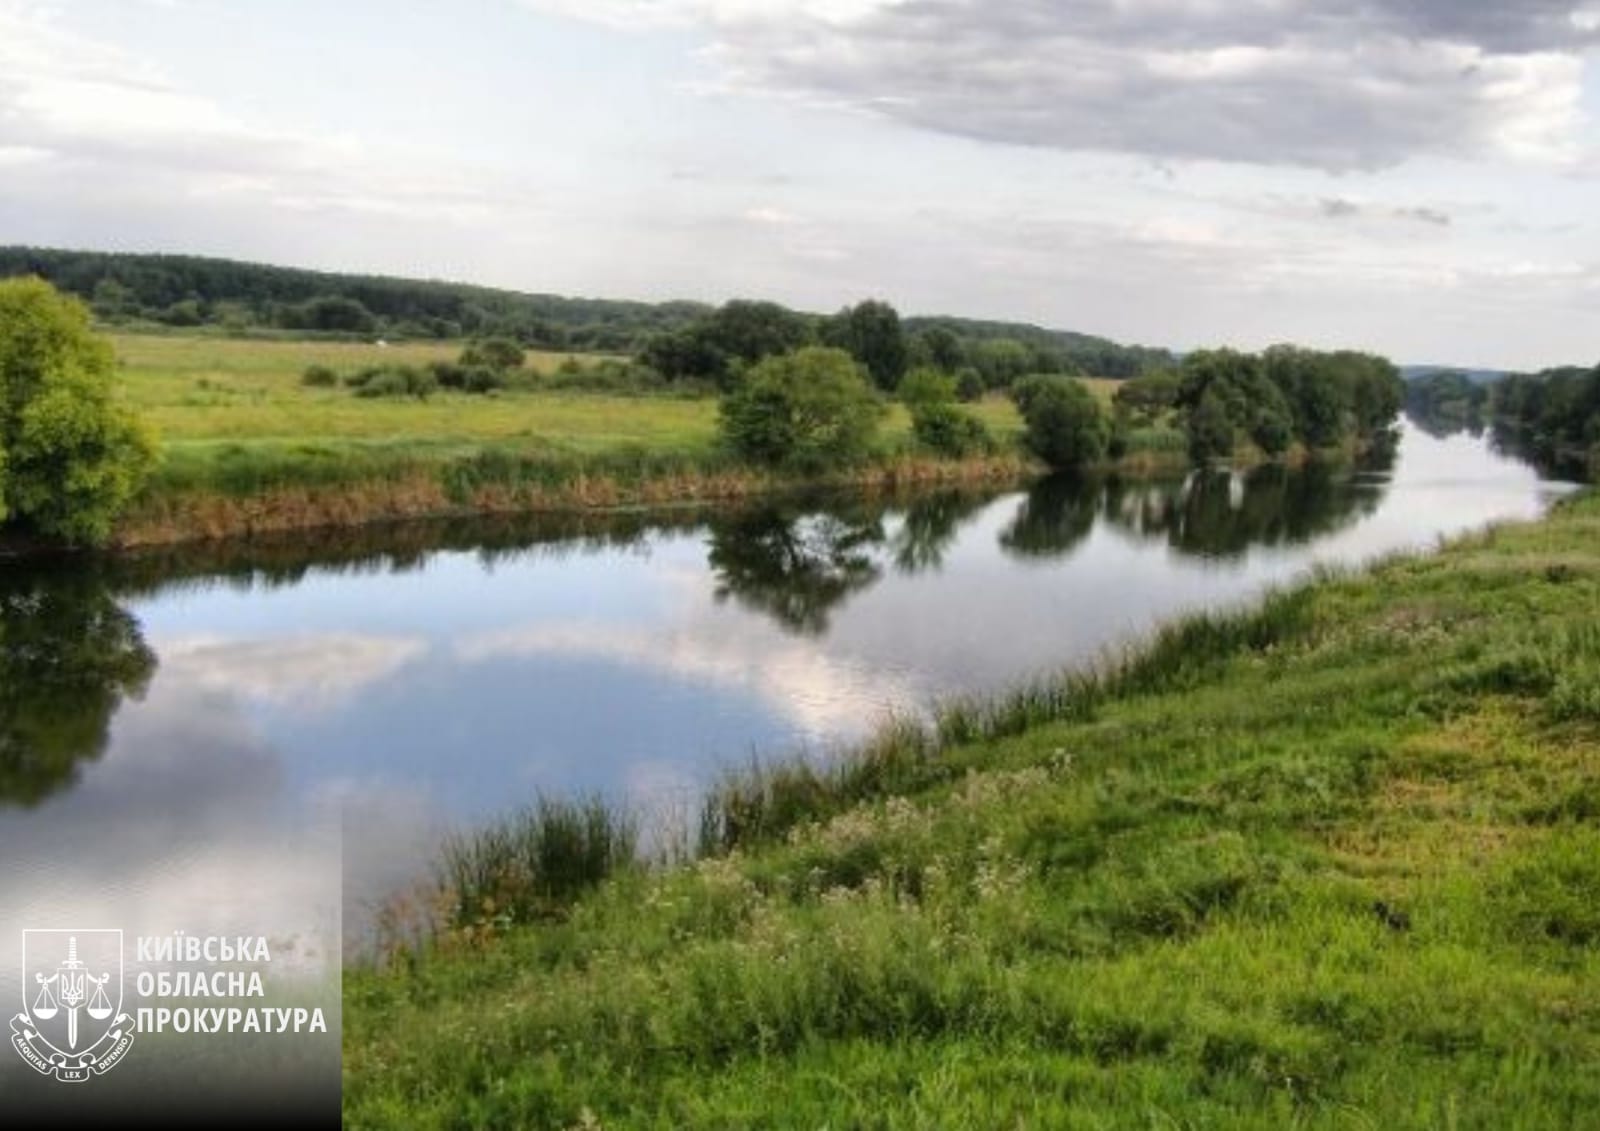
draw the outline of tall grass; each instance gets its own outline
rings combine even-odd
[[[1160,627],[1152,636],[1092,663],[997,695],[954,700],[936,709],[931,726],[912,719],[895,719],[865,744],[822,762],[800,758],[751,765],[725,773],[709,790],[701,812],[700,852],[710,855],[776,842],[802,824],[826,819],[864,802],[927,788],[963,772],[946,755],[957,748],[1002,739],[1057,722],[1088,722],[1105,702],[1182,690],[1203,680],[1224,662],[1243,653],[1264,651],[1304,633],[1310,626],[1311,589],[1304,587],[1271,593],[1256,607],[1199,613]]]
[[[541,797],[532,804],[481,828],[449,837],[441,852],[438,880],[442,892],[450,898],[450,925],[457,929],[487,930],[550,918],[586,891],[638,861],[639,829],[631,813],[598,797],[572,801]]]
[[[1600,1107],[1600,766],[1595,719],[1582,699],[1600,655],[1600,504],[1593,500],[1538,523],[1455,544],[1438,557],[1394,559],[1373,573],[1276,596],[1257,610],[1193,618],[1084,673],[969,707],[959,726],[898,722],[852,757],[753,767],[712,801],[703,858],[668,869],[621,866],[552,924],[497,934],[492,944],[345,972],[345,1106],[353,1127],[1115,1127],[1560,1129],[1591,1126]]]
[[[693,843],[663,853],[663,860],[675,864],[778,843],[799,827],[824,821],[867,802],[916,792],[960,776],[965,768],[948,756],[956,749],[1020,734],[1049,723],[1090,720],[1104,702],[1189,688],[1233,655],[1266,650],[1307,630],[1310,589],[1272,593],[1256,608],[1198,614],[1159,629],[1149,640],[1095,664],[994,697],[953,702],[936,711],[931,723],[912,718],[893,718],[866,742],[822,758],[795,756],[729,769],[710,785],[698,806]],[[557,914],[595,884],[626,865],[638,864],[639,826],[633,814],[592,797],[575,805],[546,799],[483,828],[454,837],[444,848],[440,883],[453,901],[449,925],[455,929],[492,929]]]

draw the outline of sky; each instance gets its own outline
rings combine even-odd
[[[1528,369],[1600,358],[1600,0],[436,0],[0,0],[0,243],[206,254],[317,268],[453,279],[541,292],[636,299],[760,297],[819,312],[878,296],[903,311],[1020,320],[1179,349],[1225,344],[1253,350],[1275,342],[1372,349],[1401,361]]]

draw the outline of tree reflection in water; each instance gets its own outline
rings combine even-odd
[[[807,514],[779,508],[766,508],[711,524],[708,561],[716,582],[716,597],[720,601],[731,597],[746,607],[770,615],[787,631],[818,636],[827,630],[831,611],[850,595],[870,586],[882,576],[882,568],[870,551],[885,541],[882,510],[873,508]]]
[[[1161,540],[1182,555],[1210,559],[1239,559],[1255,547],[1277,547],[1303,544],[1339,531],[1375,511],[1386,492],[1383,474],[1391,465],[1392,453],[1380,452],[1355,467],[1313,462],[1295,469],[1272,463],[1246,471],[1202,470],[1176,481],[1131,482],[1115,477],[1101,479],[1054,477],[1035,484],[1000,537],[1001,548],[1020,558],[1057,558],[1072,552],[1091,532],[1097,519],[1142,540]]]
[[[80,764],[99,758],[107,746],[111,719],[125,698],[141,698],[156,671],[157,657],[144,641],[138,621],[114,600],[103,581],[90,572],[58,569],[48,573],[8,567],[0,570],[0,803],[33,806],[75,781]]]

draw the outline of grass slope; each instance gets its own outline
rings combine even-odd
[[[874,1127],[1563,1128],[1594,1124],[1600,1092],[1600,499],[1587,497],[1549,517],[1273,599],[1260,612],[1188,623],[1106,677],[1033,690],[990,712],[962,712],[937,751],[888,773],[818,774],[808,807],[790,805],[731,852],[668,871],[624,870],[540,924],[459,933],[391,969],[346,972],[345,1113],[350,1127]]]

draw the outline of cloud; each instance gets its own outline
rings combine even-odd
[[[1371,218],[1394,220],[1440,227],[1450,227],[1453,221],[1450,214],[1442,209],[1430,206],[1401,206],[1374,204],[1345,197],[1324,197],[1317,202],[1317,210],[1322,217],[1337,220]]]
[[[852,733],[876,719],[918,704],[911,685],[890,675],[864,682],[861,671],[809,644],[775,640],[768,631],[677,631],[665,634],[589,622],[536,624],[470,635],[456,642],[456,657],[464,663],[482,663],[509,657],[557,656],[599,660],[662,672],[674,677],[752,693],[795,722],[802,731],[816,737]]]
[[[870,113],[938,132],[1025,146],[1346,170],[1373,170],[1426,154],[1562,162],[1576,159],[1584,53],[1600,35],[1584,8],[1564,0],[1498,5],[1437,0],[1369,0],[1332,6],[1313,0],[1021,0],[1001,6],[979,0],[840,0],[823,8],[796,0],[606,0],[598,6],[561,0],[523,0],[536,7],[632,27],[694,22],[707,29],[721,88],[789,96]]]
[[[62,26],[57,6],[29,0],[0,0],[0,168],[29,170],[48,166],[53,176],[71,174],[72,193],[88,197],[114,184],[116,193],[140,192],[159,198],[213,202],[223,198],[241,206],[462,223],[499,219],[527,205],[527,195],[474,169],[440,169],[348,137],[266,130],[247,122],[210,97],[181,88],[145,59]]]
[[[285,638],[237,641],[195,637],[160,642],[163,681],[203,691],[238,694],[263,701],[325,709],[339,704],[363,689],[382,682],[423,655],[428,647],[421,639],[350,634],[305,634]]]

